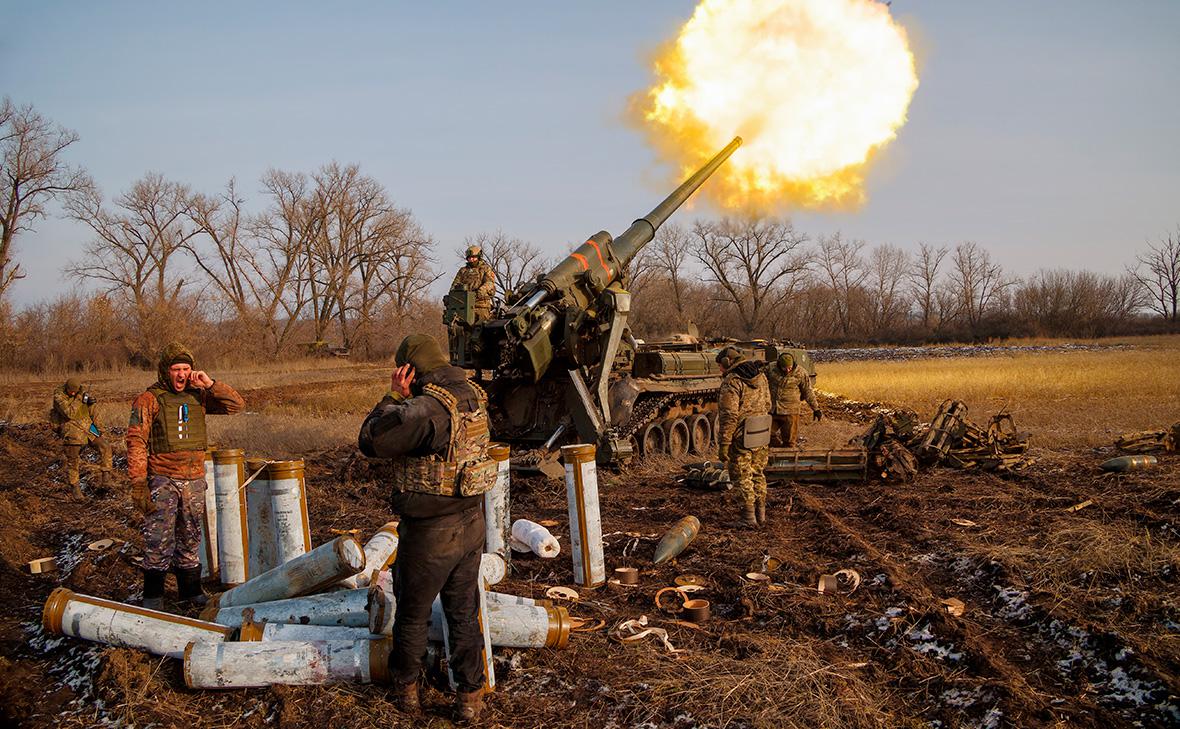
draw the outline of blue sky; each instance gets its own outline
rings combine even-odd
[[[109,197],[151,170],[212,193],[232,176],[249,195],[267,167],[309,171],[328,161],[358,162],[435,236],[445,264],[466,235],[501,229],[555,254],[601,228],[618,234],[662,197],[671,173],[623,120],[627,98],[651,84],[648,58],[692,13],[694,1],[505,2],[265,3],[3,2],[6,31],[0,39],[0,91],[80,133],[69,159],[87,168]],[[795,213],[795,224],[811,234],[834,232],[914,249],[920,241],[947,245],[975,239],[1015,274],[1058,265],[1118,273],[1145,244],[1180,225],[1180,3],[1173,0],[994,2],[895,0],[892,11],[909,29],[920,60],[920,82],[908,123],[869,175],[867,205],[854,213]],[[84,228],[51,218],[17,240],[18,256],[29,277],[13,287],[17,305],[34,303],[71,288],[58,272],[88,241]],[[697,208],[676,216],[683,223],[708,210]]]

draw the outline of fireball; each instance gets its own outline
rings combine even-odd
[[[864,201],[864,172],[876,152],[893,140],[904,123],[918,80],[906,32],[892,17],[887,6],[874,0],[702,0],[675,40],[655,60],[656,85],[634,100],[640,122],[661,155],[688,172],[739,134],[745,143],[704,189],[726,208],[855,207]]]

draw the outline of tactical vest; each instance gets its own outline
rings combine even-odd
[[[450,417],[450,438],[445,458],[435,453],[425,457],[404,456],[393,463],[395,484],[399,491],[408,491],[446,496],[471,496],[486,492],[494,486],[498,468],[496,463],[488,454],[490,439],[489,424],[486,408],[487,396],[479,386],[468,383],[475,390],[478,404],[476,410],[466,413],[459,413],[457,398],[448,391],[433,384],[424,385],[424,395],[436,400],[444,406]]]
[[[150,453],[157,454],[187,451],[204,451],[207,447],[205,410],[199,399],[188,390],[178,393],[154,385],[148,390],[157,399],[158,411],[152,423],[149,441]]]

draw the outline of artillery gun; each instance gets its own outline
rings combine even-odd
[[[489,321],[475,321],[469,300],[450,294],[445,302],[451,363],[476,372],[476,380],[488,393],[494,439],[533,450],[533,464],[569,440],[596,444],[599,463],[624,463],[637,453],[710,453],[715,429],[717,389],[722,378],[714,358],[720,346],[736,345],[754,359],[772,360],[782,351],[790,351],[813,374],[811,359],[802,349],[765,342],[702,341],[694,337],[667,343],[638,343],[626,328],[631,306],[626,269],[633,259],[654,237],[658,229],[742,144],[739,136],[647,214],[614,239],[606,230],[596,233],[508,305],[498,307]]]

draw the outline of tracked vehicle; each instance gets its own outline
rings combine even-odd
[[[593,235],[510,304],[494,309],[490,321],[474,319],[474,292],[452,291],[445,299],[451,362],[476,373],[476,380],[488,393],[494,438],[526,452],[513,463],[543,465],[559,446],[571,442],[594,443],[600,464],[621,464],[637,455],[709,453],[714,443],[717,389],[722,378],[713,357],[722,346],[736,345],[754,359],[773,360],[781,351],[791,351],[810,373],[815,373],[808,354],[794,345],[769,342],[702,341],[692,336],[669,342],[640,343],[632,338],[626,326],[632,303],[625,269],[665,222],[742,143],[736,138],[650,212],[616,238],[604,230]]]

